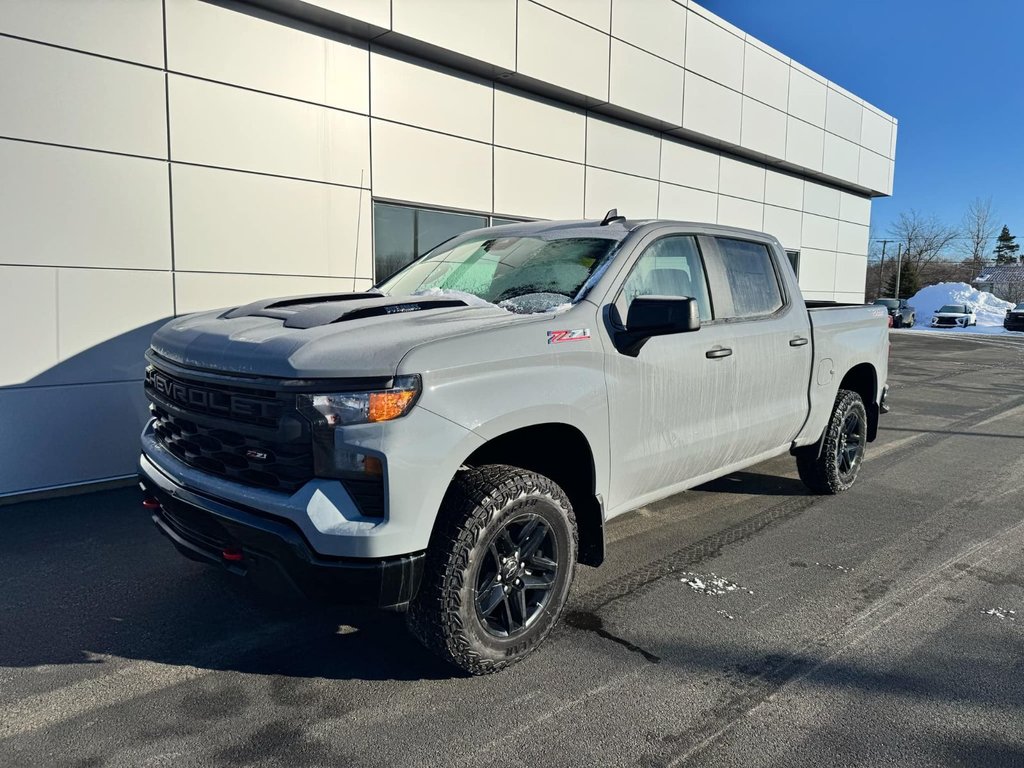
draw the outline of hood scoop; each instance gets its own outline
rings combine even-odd
[[[301,296],[257,301],[227,312],[220,316],[225,319],[249,317],[262,317],[280,320],[287,329],[308,329],[348,321],[442,309],[466,308],[472,305],[460,297],[409,296],[391,297],[380,293],[363,293]]]
[[[226,312],[222,317],[228,319],[258,316],[282,319],[289,317],[296,312],[298,307],[305,307],[324,304],[378,298],[384,295],[374,292],[352,292],[335,294],[316,294],[258,300]]]
[[[284,324],[286,328],[304,329],[353,320],[404,314],[429,310],[462,307],[468,306],[466,302],[460,299],[437,299],[411,300],[407,297],[391,300],[381,297],[339,307],[325,304],[308,308],[296,313],[287,319]]]

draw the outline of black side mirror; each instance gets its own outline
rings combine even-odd
[[[638,296],[632,300],[628,312],[625,329],[616,334],[616,347],[625,354],[635,357],[650,337],[696,331],[700,329],[700,318],[698,305],[696,299],[689,297],[663,296]]]

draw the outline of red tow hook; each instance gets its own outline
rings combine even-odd
[[[160,503],[156,498],[152,497],[145,497],[142,502],[142,506],[147,509],[152,510],[160,509],[161,505]]]
[[[241,549],[237,547],[227,547],[222,550],[221,554],[223,559],[228,562],[239,562],[243,560],[243,553]]]

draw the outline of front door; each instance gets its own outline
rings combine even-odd
[[[730,328],[714,321],[714,304],[697,238],[685,234],[653,235],[642,247],[616,295],[610,296],[612,321],[625,322],[630,302],[639,295],[691,296],[697,300],[703,325],[698,331],[650,338],[636,357],[618,353],[607,338],[606,375],[609,397],[611,456],[611,479],[607,509],[612,514],[659,495],[663,490],[713,470],[727,461],[730,449],[721,432],[722,424],[732,424],[730,413],[740,405],[735,400],[736,390],[729,384],[737,378],[734,358],[716,353],[728,346]]]

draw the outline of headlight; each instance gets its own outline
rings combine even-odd
[[[316,425],[322,427],[336,427],[393,420],[406,414],[415,403],[421,390],[421,380],[419,375],[410,375],[395,378],[391,387],[370,391],[299,395],[299,409]]]

